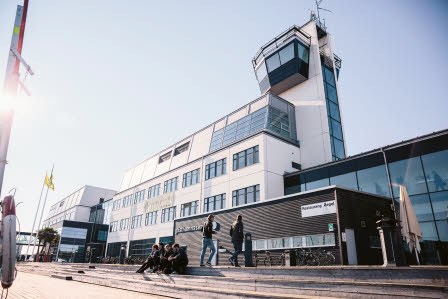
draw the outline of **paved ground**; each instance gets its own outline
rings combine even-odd
[[[93,298],[97,299],[104,298],[110,299],[137,298],[145,299],[152,298],[168,298],[160,296],[143,294],[136,292],[129,291],[105,287],[73,281],[69,281],[38,275],[23,272],[19,272],[15,281],[9,290],[8,299],[24,298],[35,299],[70,299]],[[5,298],[6,290],[3,294],[3,298]]]

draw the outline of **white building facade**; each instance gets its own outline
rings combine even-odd
[[[116,194],[115,190],[108,189],[91,186],[86,185],[55,203],[51,206],[47,217],[43,223],[43,227],[52,227],[56,229],[61,228],[63,220],[86,222],[89,221],[91,207],[111,198]]]
[[[106,255],[116,257],[125,246],[127,255],[147,254],[151,245],[157,242],[170,242],[174,240],[173,219],[201,213],[207,214],[220,210],[271,199],[284,195],[283,175],[287,173],[344,158],[345,148],[337,90],[337,77],[340,67],[340,59],[333,54],[330,35],[314,20],[300,27],[293,26],[260,49],[253,60],[254,69],[259,83],[262,96],[201,130],[179,141],[125,172],[118,193],[113,197],[111,222],[107,241],[108,247]]]

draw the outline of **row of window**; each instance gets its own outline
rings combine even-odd
[[[233,155],[233,171],[258,163],[259,162],[259,145],[242,151]],[[143,201],[145,196],[145,190],[141,190],[132,195],[128,195],[120,199],[113,201],[112,206],[113,211],[130,206],[132,203],[136,204]],[[205,168],[205,180],[207,180],[226,174],[227,159],[225,158],[206,165]],[[185,188],[193,185],[199,183],[200,179],[200,169],[197,169],[183,174],[182,187]],[[165,181],[163,191],[165,193],[173,192],[178,190],[178,177],[173,178]],[[161,184],[157,184],[148,188],[147,197],[149,199],[160,195]]]
[[[233,191],[233,197],[232,206],[237,206],[260,201],[260,184]],[[203,212],[209,212],[224,209],[225,207],[226,193],[204,198],[204,205]],[[199,211],[199,200],[181,204],[180,217],[184,217],[197,214]],[[168,208],[162,209],[161,218],[161,223],[172,221],[176,218],[176,207],[174,206]],[[118,230],[125,230],[129,228],[129,218],[119,220],[121,222],[115,221],[110,223],[110,231],[114,232]],[[146,213],[145,220],[145,226],[153,225],[157,223],[157,211]],[[131,228],[134,229],[142,226],[142,222],[143,214],[131,217]]]

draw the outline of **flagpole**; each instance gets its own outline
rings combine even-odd
[[[33,232],[34,232],[35,224],[39,210],[43,193],[45,185],[45,179],[42,187],[38,204],[34,219],[31,232],[31,236],[30,236],[27,248],[26,255],[25,255],[27,259],[28,255],[29,249],[31,245],[31,240]],[[37,238],[37,234],[36,232],[36,236]],[[33,249],[34,251],[34,246]],[[47,177],[47,174],[46,175]]]
[[[45,197],[43,204],[39,221],[37,228],[36,238],[35,238],[33,246],[33,253],[34,251],[34,250],[37,238],[37,235],[39,231],[41,224],[43,215],[45,208],[47,198],[48,194],[50,188],[48,184],[47,186],[47,189]],[[52,181],[53,172],[54,168],[54,164],[53,164],[50,177],[50,184]]]
[[[42,208],[40,219],[38,224],[36,234],[36,238],[34,240],[33,248],[32,252],[34,252],[35,247],[37,238],[38,236],[38,234],[41,223],[43,212],[45,208],[46,201],[49,189],[48,185],[47,188],[47,189],[44,201]]]

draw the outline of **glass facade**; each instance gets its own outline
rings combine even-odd
[[[136,240],[130,241],[129,256],[147,256],[149,255],[151,251],[152,245],[156,243],[156,239],[154,238],[149,238],[151,239]]]
[[[330,185],[335,185],[387,197],[394,198],[396,215],[399,215],[399,185],[405,185],[423,233],[422,252],[422,260],[424,264],[448,264],[448,143],[448,133],[441,136],[383,149],[384,153],[379,150],[352,158],[328,164],[319,168],[302,171],[294,175],[285,176],[285,195],[311,190]],[[404,246],[411,263],[415,262],[406,245]]]
[[[88,229],[86,228],[62,227],[59,232],[61,237],[57,257],[57,261],[64,262],[73,262],[71,263],[79,262],[83,262],[85,250],[85,246]]]
[[[345,158],[345,154],[344,141],[341,122],[340,112],[338,102],[338,98],[336,88],[336,81],[334,75],[333,69],[329,68],[322,64],[322,72],[324,81],[324,85],[328,115],[328,119],[330,132],[330,137],[332,150],[333,160],[337,160]]]
[[[255,111],[247,115],[236,121],[226,125],[224,128],[214,131],[211,142],[209,151],[212,152],[239,140],[255,134],[262,130],[265,130],[275,135],[294,143],[298,143],[297,138],[294,106],[288,102],[281,99],[272,94],[269,94],[269,105]]]

